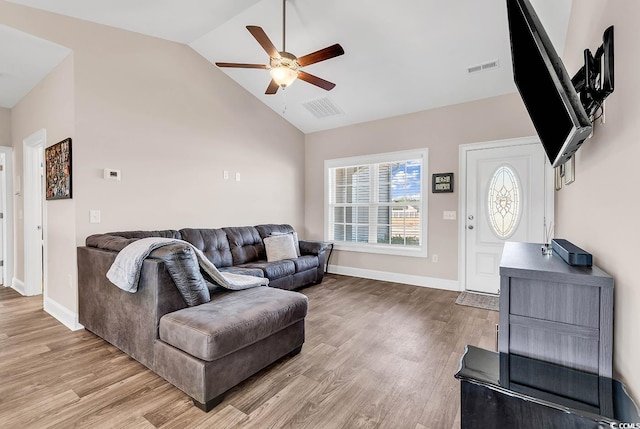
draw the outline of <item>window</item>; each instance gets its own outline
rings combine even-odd
[[[518,225],[520,218],[520,187],[516,172],[509,167],[502,165],[494,173],[487,194],[487,205],[490,224],[495,235],[501,239],[507,239],[514,233]]]
[[[338,159],[325,161],[325,188],[326,192],[325,207],[325,239],[335,242],[336,249],[381,253],[418,256],[426,256],[426,206],[427,150],[397,152],[368,156]]]

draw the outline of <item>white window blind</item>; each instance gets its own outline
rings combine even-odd
[[[426,252],[426,180],[427,150],[398,152],[370,156],[330,160],[325,162],[326,188],[326,220],[325,224],[326,238],[336,243],[337,248],[395,254],[406,251],[415,256]]]

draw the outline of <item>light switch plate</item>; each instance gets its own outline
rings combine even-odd
[[[97,224],[101,222],[101,214],[100,210],[91,209],[90,212],[90,223],[95,224]]]
[[[444,211],[443,214],[443,218],[446,220],[456,220],[456,211]]]

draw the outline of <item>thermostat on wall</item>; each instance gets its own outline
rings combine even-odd
[[[121,179],[121,171],[119,170],[105,168],[104,171],[104,179],[108,179],[120,181]]]

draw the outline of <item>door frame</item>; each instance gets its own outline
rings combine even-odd
[[[4,264],[4,277],[3,282],[5,287],[11,287],[13,283],[14,253],[14,249],[13,245],[14,241],[13,206],[13,197],[14,193],[13,186],[13,147],[0,146],[0,152],[4,157],[4,170],[2,173],[4,176],[4,193],[0,198],[4,198],[4,216],[0,221],[0,225],[4,230],[4,242],[0,244],[4,246],[3,250]]]
[[[536,143],[541,144],[540,139],[536,136],[499,140],[459,145],[459,196],[458,237],[459,241],[458,252],[458,271],[459,287],[461,291],[467,290],[466,283],[466,207],[467,190],[466,187],[467,156],[470,151],[526,145]],[[554,205],[555,201],[554,170],[549,163],[545,163],[545,182],[544,186],[545,192],[545,225],[549,220],[555,223],[555,218]]]
[[[23,165],[24,237],[24,289],[25,295],[37,295],[43,292],[45,299],[47,295],[47,279],[46,208],[39,162],[45,158],[40,156],[39,151],[43,153],[46,146],[47,138],[45,129],[40,129],[23,140]],[[42,284],[36,284],[39,274],[37,270],[41,272]],[[37,225],[41,225],[41,241],[38,235]],[[42,219],[38,220],[38,213],[41,206]],[[42,261],[41,265],[36,262]],[[40,180],[40,187],[37,185]]]

